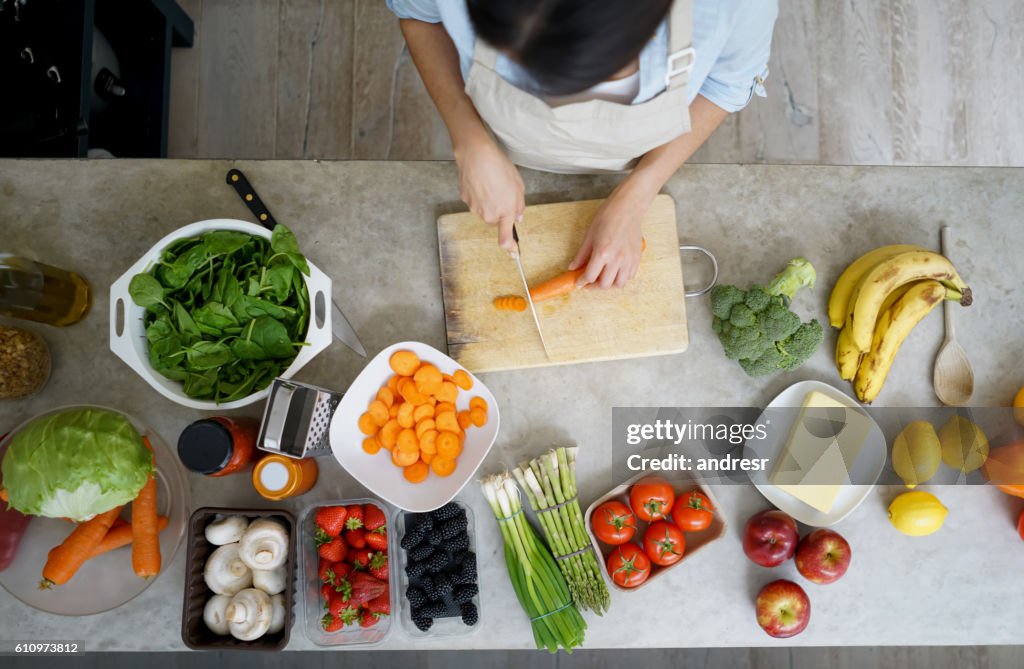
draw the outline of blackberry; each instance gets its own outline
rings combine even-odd
[[[409,559],[413,562],[421,562],[426,560],[434,553],[434,548],[427,544],[422,544],[409,551]]]
[[[460,515],[465,516],[464,510],[455,502],[450,502],[430,513],[435,521],[440,522],[447,521]]]
[[[461,605],[460,610],[462,620],[465,625],[470,626],[474,626],[478,621],[478,611],[475,605],[471,602],[466,602]]]
[[[409,587],[406,592],[406,596],[412,610],[417,610],[427,603],[427,596],[421,589],[414,587]]]
[[[433,619],[425,615],[422,612],[412,616],[412,620],[416,627],[423,632],[427,632],[432,627]]]
[[[454,601],[459,604],[463,604],[471,601],[478,593],[478,587],[474,584],[469,585],[461,585],[454,590],[453,597]]]
[[[427,569],[426,563],[422,562],[411,562],[405,566],[406,575],[411,579],[415,579],[425,574]]]
[[[473,574],[468,574],[461,571],[457,571],[450,576],[450,579],[453,585],[458,586],[465,585],[476,584],[476,576]]]
[[[443,570],[448,566],[450,561],[448,556],[442,551],[437,551],[428,558],[424,563],[429,573],[437,573]]]
[[[465,560],[461,565],[459,571],[460,575],[471,577],[475,582],[477,575],[477,568],[475,560]]]
[[[426,595],[428,600],[432,601],[438,599],[438,594],[433,579],[428,576],[424,576],[420,581],[420,585]]]
[[[441,547],[445,542],[445,540],[439,531],[434,531],[428,534],[427,539],[430,545],[434,547]]]
[[[466,531],[468,524],[467,518],[465,516],[461,516],[448,521],[441,525],[439,532],[444,540],[448,540],[452,539],[460,533]]]
[[[446,548],[454,553],[457,553],[468,549],[470,545],[468,534],[464,532],[461,532],[448,542],[446,544]]]
[[[454,555],[454,562],[458,565],[462,565],[468,561],[475,563],[476,559],[475,553],[470,550],[466,550],[458,552]]]
[[[453,584],[449,577],[442,573],[437,575],[434,579],[435,588],[438,594],[438,599],[442,599],[453,593]]]
[[[422,610],[422,614],[431,618],[438,618],[445,617],[449,614],[448,607],[442,602],[432,602],[424,607]]]
[[[433,522],[429,514],[425,514],[413,516],[407,514],[405,518],[406,522],[406,531],[400,544],[403,549],[410,550],[420,544],[434,528]]]

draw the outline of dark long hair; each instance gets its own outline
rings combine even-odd
[[[507,54],[526,69],[546,94],[557,95],[576,93],[606,80],[636,57],[668,13],[673,0],[467,0],[468,12],[478,37]]]

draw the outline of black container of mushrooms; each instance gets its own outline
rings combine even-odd
[[[182,639],[187,647],[196,650],[279,651],[287,645],[294,619],[294,591],[296,563],[296,523],[293,513],[277,509],[239,509],[204,507],[195,511],[190,518],[187,552],[187,568],[182,617]]]

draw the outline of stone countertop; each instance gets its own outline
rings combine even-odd
[[[65,329],[35,327],[51,345],[55,369],[45,392],[34,398],[0,405],[4,428],[58,405],[85,402],[112,406],[141,418],[172,444],[183,427],[201,414],[166,401],[109,351],[107,339],[108,285],[165,234],[194,221],[219,217],[253,219],[223,177],[231,166],[243,168],[277,219],[295,231],[304,252],[334,279],[335,296],[371,356],[393,342],[414,338],[444,350],[445,338],[437,253],[436,217],[460,209],[454,164],[429,162],[13,161],[0,161],[0,226],[4,249],[81,272],[95,287],[95,305],[85,321]],[[715,491],[729,524],[726,536],[649,590],[612,594],[612,611],[602,619],[588,614],[587,647],[1019,644],[1024,584],[1018,577],[1023,548],[1013,526],[1021,504],[988,488],[951,487],[937,492],[952,512],[943,530],[927,538],[910,539],[891,530],[884,509],[896,491],[877,486],[860,509],[836,526],[854,548],[853,567],[840,583],[822,588],[801,580],[813,601],[813,618],[806,632],[786,642],[769,639],[756,625],[752,599],[769,579],[796,577],[792,563],[769,572],[743,557],[739,539],[745,518],[768,505],[751,486],[718,486]],[[686,166],[665,188],[677,203],[681,241],[703,244],[718,254],[723,281],[741,284],[767,280],[793,255],[806,255],[818,268],[819,288],[798,298],[797,308],[824,316],[828,289],[846,264],[874,246],[900,241],[935,247],[941,223],[954,226],[952,257],[975,292],[975,305],[958,318],[958,332],[976,372],[976,406],[1004,406],[1023,380],[1017,361],[1024,359],[1024,300],[1020,297],[1024,169],[894,167]],[[482,375],[502,406],[503,430],[480,474],[493,472],[559,442],[582,445],[578,477],[582,507],[611,487],[611,410],[613,406],[761,406],[798,379],[838,382],[831,360],[832,337],[798,373],[751,380],[723,356],[711,332],[707,299],[689,300],[690,349],[682,355]],[[37,612],[0,592],[1,636],[9,640],[85,639],[88,650],[181,650],[180,622],[185,553],[183,546],[157,582],[118,611],[73,621]],[[380,649],[533,648],[531,631],[515,600],[501,556],[500,533],[477,486],[471,484],[458,496],[477,512],[483,626],[472,636],[416,640],[397,627]],[[932,406],[931,364],[942,338],[942,318],[930,317],[917,328],[900,353],[878,405]],[[606,196],[617,178],[524,173],[529,204]],[[191,475],[192,507],[265,505],[244,476],[214,479]],[[337,342],[297,375],[300,380],[343,390],[366,362]],[[320,499],[362,497],[365,491],[332,461],[322,460],[321,479],[312,492],[286,505],[297,511]],[[310,650],[299,611],[289,648]],[[696,263],[683,271],[694,286],[703,278]],[[241,413],[260,415],[259,404]]]

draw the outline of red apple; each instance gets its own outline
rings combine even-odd
[[[756,610],[757,622],[768,635],[778,638],[789,638],[802,632],[808,626],[811,610],[810,601],[805,591],[797,584],[791,581],[780,579],[765,585],[758,594],[756,601]]]
[[[769,510],[760,512],[748,520],[743,537],[743,546],[745,554],[756,564],[766,567],[778,566],[794,555],[799,538],[796,522],[789,515],[777,510]]]
[[[819,529],[810,533],[800,541],[795,554],[796,567],[802,576],[817,584],[829,584],[835,582],[845,574],[851,561],[852,551],[847,541],[837,532],[827,529]]]

